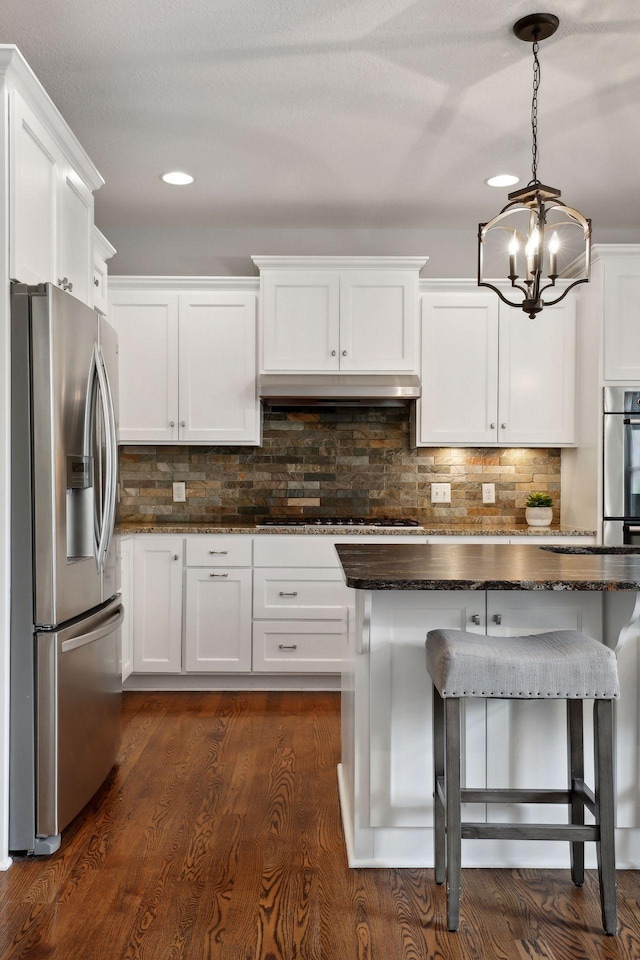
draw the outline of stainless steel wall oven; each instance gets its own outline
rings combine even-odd
[[[603,497],[603,539],[605,544],[617,545],[624,544],[640,545],[640,385],[607,387],[604,392]]]

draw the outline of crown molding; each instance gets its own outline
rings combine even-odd
[[[147,291],[168,292],[221,291],[252,292],[259,293],[259,277],[243,277],[225,276],[221,277],[165,276],[139,276],[109,275],[108,285],[109,291],[139,289]]]
[[[413,270],[418,271],[426,265],[429,257],[377,256],[265,256],[253,255],[251,259],[259,271],[271,269],[286,269],[329,270],[352,269],[392,270]]]

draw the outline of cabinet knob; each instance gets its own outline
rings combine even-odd
[[[476,625],[480,625],[480,616],[477,614],[471,616],[471,622]]]
[[[497,427],[496,426],[495,422],[491,422],[493,423],[490,423],[490,429],[493,430]]]
[[[502,424],[501,422],[501,429],[506,429],[507,425],[504,421]]]
[[[94,286],[99,288],[100,282],[98,278],[94,278]]]
[[[335,356],[337,355],[337,351],[336,350],[332,350],[331,352],[331,356]]]
[[[346,357],[347,355],[347,350],[343,350],[342,352],[342,356]]]
[[[182,420],[184,421],[181,421],[181,426],[184,427],[186,426],[186,421]]]
[[[217,573],[213,572],[208,575],[211,577],[221,577],[225,578],[229,576],[228,572],[222,573]]]
[[[63,290],[67,290],[72,291],[73,285],[66,276],[58,280],[58,285],[62,287]]]
[[[498,613],[493,615],[493,622],[499,625],[502,623],[502,615]]]
[[[173,559],[175,561],[179,560],[179,556],[178,554],[174,554]]]
[[[173,420],[170,421],[170,426],[173,427],[175,426],[175,421]]]
[[[67,289],[70,293],[73,289],[73,284],[70,280],[67,286]]]

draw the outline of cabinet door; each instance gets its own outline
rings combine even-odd
[[[554,307],[547,307],[532,321],[520,310],[500,304],[499,353],[499,441],[504,444],[527,444],[548,445],[569,444],[575,441],[575,383],[576,365],[575,300],[568,300]]]
[[[419,445],[483,444],[497,442],[498,299],[494,296],[479,291],[445,294],[424,294],[421,305],[422,341],[422,396],[419,402],[419,426],[417,439]]]
[[[79,299],[88,304],[93,302],[93,292],[90,288],[93,275],[93,195],[70,165],[60,164],[58,184],[57,263],[58,282],[65,277],[68,282],[67,290]]]
[[[330,371],[339,369],[340,331],[340,293],[339,274],[331,271],[268,271],[263,274],[261,288],[263,339],[263,370],[268,371]]]
[[[604,376],[606,380],[640,381],[640,326],[638,322],[638,304],[640,300],[640,257],[630,257],[604,264]]]
[[[423,827],[432,823],[433,804],[432,727],[432,686],[425,664],[425,638],[430,629],[456,629],[485,633],[485,591],[373,591],[371,616],[369,681],[370,689],[370,740],[369,827]],[[463,785],[484,787],[485,713],[483,700],[469,698],[464,701],[464,744]],[[484,820],[484,805],[472,804],[464,807],[466,819]]]
[[[109,297],[109,320],[117,331],[119,340],[120,423],[119,440],[124,443],[164,443],[178,440],[178,296],[174,294],[111,290]]]
[[[487,715],[487,787],[567,789],[566,704],[564,700],[506,700],[488,699],[486,703]],[[497,636],[517,636],[562,629],[582,631],[598,640],[602,640],[602,594],[579,592],[489,591],[487,603],[488,633]],[[515,807],[491,804],[486,807],[489,821],[566,822],[566,806],[557,805],[519,805]],[[515,864],[531,861],[531,843],[511,840],[507,843],[495,841],[502,862]],[[588,735],[585,744],[586,782],[593,784],[592,746]],[[590,706],[585,705],[586,730],[590,728],[591,716]],[[548,862],[550,848],[545,844],[541,862]],[[561,855],[568,857],[567,844],[562,845]]]
[[[186,575],[185,664],[187,671],[226,672],[246,672],[251,670],[251,591],[252,571],[248,569],[188,569]]]
[[[133,641],[134,563],[133,540],[129,538],[121,541],[119,553],[120,561],[120,578],[122,602],[124,610],[124,620],[121,629],[121,674],[123,683],[133,671]]]
[[[10,102],[10,226],[10,277],[24,283],[55,282],[55,236],[58,166],[59,152],[54,142],[38,119],[17,94],[12,92]]]
[[[182,584],[183,554],[183,539],[159,535],[143,539],[136,539],[134,549],[135,579],[134,624],[134,672],[139,673],[179,673],[181,668]]]
[[[395,271],[370,271],[344,272],[340,278],[340,369],[359,371],[413,371],[417,369],[417,325],[418,281],[417,272]]]
[[[213,292],[180,295],[179,311],[179,411],[181,440],[225,444],[258,444],[260,439],[260,411],[257,397],[256,316],[256,297],[252,294]]]

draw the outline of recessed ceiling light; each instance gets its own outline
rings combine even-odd
[[[161,180],[172,185],[187,185],[194,182],[194,177],[184,172],[178,171],[173,171],[161,175]]]
[[[495,187],[507,187],[518,183],[520,178],[514,175],[506,174],[501,174],[488,178],[484,181],[488,186]]]

